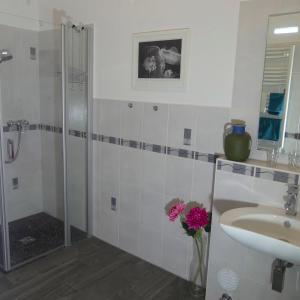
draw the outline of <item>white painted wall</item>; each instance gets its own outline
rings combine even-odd
[[[193,0],[189,1],[173,0],[134,1],[130,0],[124,1],[99,1],[91,20],[95,25],[95,76],[94,95],[98,98],[143,101],[155,101],[173,103],[231,107],[231,102],[236,42],[239,7],[239,1],[234,0],[226,1],[203,1]],[[132,34],[138,32],[154,31],[175,28],[191,28],[190,54],[188,58],[187,91],[175,93],[171,91],[163,92],[136,91],[131,88],[132,58]]]
[[[179,0],[154,0],[150,2],[145,0],[105,0],[99,1],[93,0],[83,1],[51,1],[41,0],[39,4],[40,18],[57,22],[60,16],[72,16],[73,21],[79,19],[83,22],[95,24],[94,71],[94,98],[143,101],[154,101],[174,103],[230,107],[231,104],[238,19],[240,0],[231,0],[227,1],[221,0],[205,1],[191,0],[187,2]],[[133,90],[131,86],[132,62],[132,33],[176,28],[191,28],[191,49],[188,61],[189,71],[187,75],[188,88],[185,92],[146,92]]]
[[[37,30],[39,26],[38,22],[37,22],[39,14],[38,7],[38,0],[0,0],[0,12],[1,24],[5,24],[9,26],[12,26],[24,29]]]
[[[9,14],[26,17],[29,18],[38,19],[38,15],[39,13],[38,8],[39,0],[0,0],[0,11]]]

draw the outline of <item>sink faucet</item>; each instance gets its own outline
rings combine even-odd
[[[287,191],[288,195],[284,196],[285,203],[284,208],[286,212],[287,215],[291,215],[293,216],[297,215],[297,210],[296,210],[298,199],[299,186],[296,184],[290,184],[288,185],[288,189]]]

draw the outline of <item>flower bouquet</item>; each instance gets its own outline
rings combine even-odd
[[[204,278],[205,274],[204,270],[204,263],[203,261],[205,256],[204,241],[204,232],[210,232],[211,220],[211,214],[207,212],[203,205],[196,202],[190,202],[186,203],[182,200],[176,198],[166,205],[166,213],[170,221],[174,222],[178,217],[184,230],[187,235],[192,237],[194,241],[196,247],[197,257],[197,264],[196,268],[191,277],[191,287],[190,291],[193,296],[201,296],[205,294],[205,283]]]

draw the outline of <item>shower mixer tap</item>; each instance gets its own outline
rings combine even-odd
[[[19,154],[21,142],[22,132],[24,132],[24,130],[28,128],[29,124],[28,120],[22,119],[20,120],[9,120],[7,123],[8,128],[14,130],[18,131],[17,146],[15,151],[15,147],[14,142],[12,139],[8,139],[7,142],[7,160],[5,160],[5,163],[9,164],[14,162],[17,158]]]
[[[17,130],[22,130],[26,129],[29,125],[29,121],[25,120],[26,119],[22,119],[20,120],[11,120],[7,121],[7,125],[9,128],[13,128]]]

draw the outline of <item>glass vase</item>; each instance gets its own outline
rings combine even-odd
[[[193,297],[198,298],[204,297],[205,296],[206,286],[206,268],[205,264],[206,260],[206,253],[205,248],[206,242],[203,232],[202,234],[197,237],[198,238],[193,238],[193,259],[191,263],[190,270],[190,293]]]

